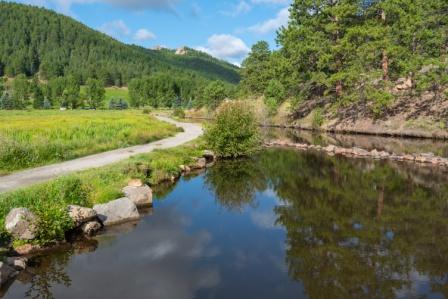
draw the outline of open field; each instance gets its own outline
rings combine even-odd
[[[159,121],[137,110],[127,111],[6,111],[0,111],[0,176],[16,170],[39,166],[118,148],[150,142],[174,135],[178,130],[175,126]]]

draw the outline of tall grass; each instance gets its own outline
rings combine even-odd
[[[13,171],[71,159],[108,150],[155,141],[173,135],[178,129],[171,125],[162,122],[143,114],[139,111],[22,111],[18,112],[0,111],[0,175]]]

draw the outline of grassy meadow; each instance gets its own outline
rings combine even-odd
[[[176,127],[157,120],[137,110],[115,111],[0,111],[0,176],[17,170],[39,166],[118,148],[147,143],[173,135],[178,131]]]

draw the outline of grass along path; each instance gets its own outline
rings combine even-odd
[[[63,175],[92,168],[100,167],[118,162],[139,154],[151,152],[156,149],[165,149],[175,147],[195,139],[202,135],[203,131],[201,125],[190,123],[183,123],[175,121],[166,117],[157,116],[157,119],[177,126],[182,128],[185,132],[179,133],[173,137],[171,137],[144,145],[115,150],[60,163],[28,170],[21,172],[15,173],[11,175],[0,177],[0,193],[6,192],[25,187],[38,183],[44,182]]]
[[[137,110],[117,111],[61,111],[52,110],[48,111],[0,111],[0,176],[19,170],[55,163],[114,149],[128,147],[133,145],[144,144],[174,135],[178,130],[175,126],[158,120]]]

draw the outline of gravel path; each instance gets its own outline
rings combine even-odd
[[[32,185],[38,183],[44,182],[57,177],[71,173],[88,169],[100,167],[127,159],[134,155],[151,152],[156,149],[165,149],[178,146],[195,139],[202,135],[203,131],[201,125],[190,123],[184,123],[178,122],[166,117],[160,116],[156,116],[159,120],[167,122],[183,128],[184,132],[179,133],[175,136],[164,139],[147,144],[109,151],[60,163],[31,169],[0,177],[0,193],[14,190]]]

